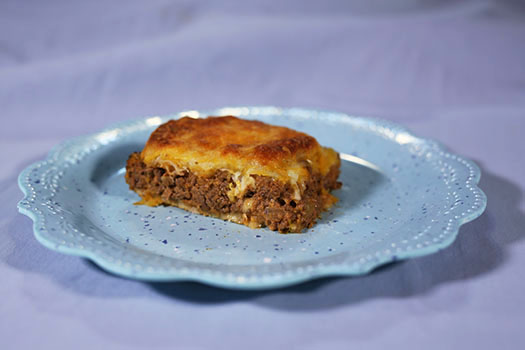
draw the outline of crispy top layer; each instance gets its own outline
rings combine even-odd
[[[177,169],[190,169],[194,172],[204,174],[220,169],[224,169],[245,174],[253,174],[277,177],[283,180],[293,177],[295,182],[308,173],[305,168],[310,167],[315,171],[326,174],[331,166],[339,161],[338,155],[334,150],[320,146],[314,137],[288,128],[270,125],[259,121],[245,120],[232,116],[210,117],[203,119],[195,119],[187,117],[176,120],[171,120],[159,126],[151,135],[142,153],[143,160],[147,165],[161,166],[165,163],[170,164]]]

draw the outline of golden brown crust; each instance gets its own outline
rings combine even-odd
[[[194,119],[187,116],[177,120],[171,120],[159,126],[151,135],[145,147],[175,149],[180,152],[187,150],[218,151],[224,155],[233,154],[256,160],[261,163],[266,163],[280,159],[289,158],[301,151],[306,151],[319,145],[313,137],[284,127],[270,125],[259,121],[245,120],[232,116],[223,117],[210,117],[203,119]]]
[[[271,125],[258,121],[240,119],[232,116],[202,118],[201,120],[187,117],[176,120],[171,120],[159,126],[151,135],[142,153],[145,163],[149,165],[155,165],[163,161],[169,161],[179,168],[190,168],[199,173],[206,173],[222,168],[228,169],[234,172],[240,171],[255,174],[279,178],[284,181],[289,175],[289,170],[294,171],[297,179],[307,175],[305,171],[305,162],[317,172],[325,174],[332,165],[338,162],[338,154],[331,149],[320,146],[314,138],[304,133],[284,127]]]

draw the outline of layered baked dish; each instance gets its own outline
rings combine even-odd
[[[331,148],[321,146],[312,136],[284,127],[270,125],[256,120],[245,120],[230,116],[198,119],[187,117],[169,121],[159,126],[151,135],[142,151],[131,154],[127,162],[125,179],[130,188],[142,198],[138,204],[153,206],[163,205],[174,206],[197,213],[227,220],[252,227],[267,227],[282,233],[299,232],[313,226],[323,211],[331,207],[338,200],[330,192],[342,185],[337,181],[340,170],[339,154]]]

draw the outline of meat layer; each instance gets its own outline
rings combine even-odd
[[[148,166],[142,159],[140,153],[134,153],[129,156],[126,168],[126,181],[132,189],[142,197],[144,204],[155,205],[163,204],[176,206],[202,214],[221,218],[254,227],[264,226],[283,233],[292,232],[299,232],[306,228],[312,227],[323,211],[333,204],[336,200],[329,192],[342,186],[337,180],[339,173],[339,164],[333,165],[325,176],[308,169],[308,180],[301,184],[300,200],[292,185],[267,176],[252,175],[253,180],[249,186],[239,194],[232,198],[231,191],[237,186],[232,173],[226,170],[218,170],[206,176],[197,175],[188,170],[174,173],[165,168]]]

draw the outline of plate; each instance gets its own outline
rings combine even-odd
[[[19,203],[19,211],[33,219],[35,237],[45,246],[59,252],[88,258],[106,270],[125,277],[151,281],[191,280],[228,288],[257,289],[280,287],[327,275],[358,275],[367,273],[381,264],[430,254],[446,247],[454,241],[460,226],[478,217],[486,208],[486,196],[477,186],[481,172],[473,162],[447,151],[436,142],[418,137],[398,125],[382,120],[351,116],[343,113],[295,108],[286,109],[273,107],[237,107],[203,111],[187,111],[168,116],[155,116],[113,126],[95,134],[70,140],[59,145],[51,151],[47,159],[29,166],[19,175],[19,184],[25,196]],[[342,162],[340,179],[344,187],[334,192],[340,201],[318,221],[317,225],[301,234],[281,234],[265,229],[253,229],[240,225],[194,214],[172,207],[150,207],[133,205],[140,198],[124,182],[125,162],[130,153],[141,150],[150,133],[162,122],[185,115],[197,118],[212,115],[234,115],[248,119],[254,119],[303,131],[315,137],[323,145],[332,147],[341,153]]]

